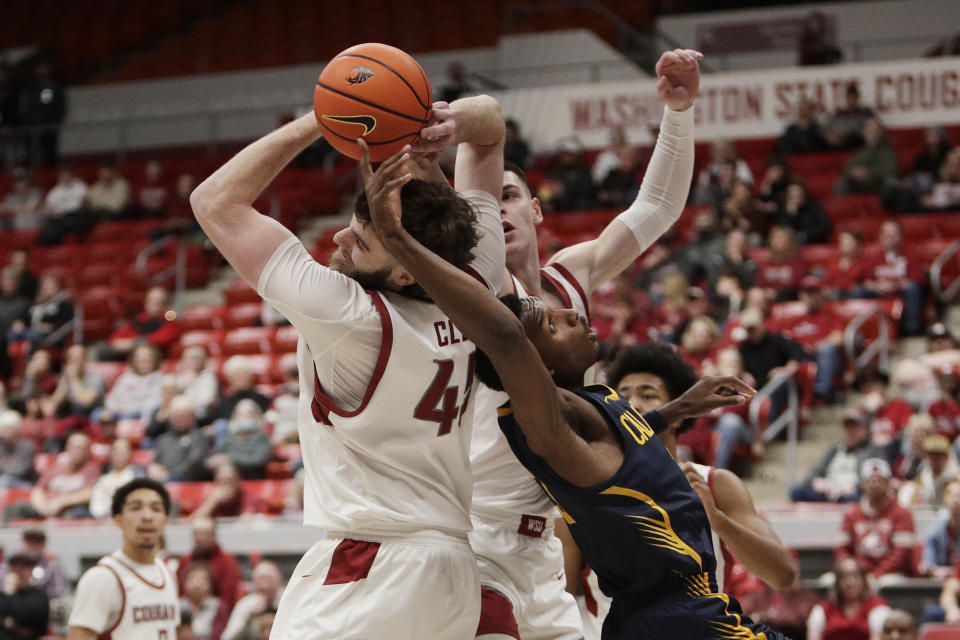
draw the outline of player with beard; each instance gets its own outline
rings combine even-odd
[[[324,530],[326,536],[306,552],[282,597],[271,637],[278,640],[360,637],[370,639],[471,638],[479,619],[480,598],[476,564],[467,541],[471,487],[469,451],[473,415],[474,347],[371,232],[367,197],[359,193],[350,225],[334,236],[338,248],[329,268],[315,262],[292,232],[251,205],[281,169],[322,134],[312,112],[249,145],[200,185],[190,199],[200,226],[239,274],[298,329],[299,408],[298,425],[305,469],[304,525]],[[496,292],[503,278],[504,248],[497,199],[501,191],[504,126],[498,103],[485,95],[433,105],[433,120],[410,153],[429,170],[403,187],[404,225],[418,240]],[[454,190],[446,183],[432,159],[450,143],[458,143]]]
[[[735,377],[706,377],[680,397],[642,416],[613,390],[600,384],[578,389],[586,369],[595,364],[599,346],[584,317],[572,309],[552,309],[537,298],[506,295],[498,301],[489,290],[424,247],[403,229],[400,189],[411,177],[403,168],[405,157],[397,153],[373,172],[364,143],[361,169],[370,203],[372,226],[386,249],[412,274],[435,302],[477,346],[477,376],[487,385],[507,392],[510,401],[498,408],[499,424],[512,450],[556,505],[588,562],[596,571],[604,591],[614,597],[601,636],[606,640],[667,637],[691,640],[707,638],[777,640],[784,636],[745,617],[734,599],[716,590],[715,563],[709,520],[699,497],[664,445],[654,436],[670,424],[727,406],[747,403],[756,392]]]
[[[100,637],[116,640],[175,640],[180,618],[178,587],[176,579],[158,556],[171,505],[169,496],[162,484],[148,478],[138,478],[117,489],[113,496],[111,509],[114,520],[121,530],[123,543],[121,549],[105,557],[82,575],[78,583],[69,622],[68,640],[95,640]]]
[[[536,226],[543,220],[538,199],[532,196],[521,169],[508,164],[504,174],[501,208],[506,243],[508,277],[503,291],[539,297],[551,309],[571,308],[590,321],[588,298],[592,292],[627,268],[681,216],[694,169],[693,103],[698,91],[700,52],[679,49],[664,53],[656,66],[658,98],[665,106],[660,133],[634,205],[616,217],[596,239],[562,249],[541,269],[538,257]],[[477,557],[483,594],[481,620],[477,636],[486,640],[510,638],[529,640],[577,640],[582,634],[580,615],[573,597],[564,591],[562,543],[554,535],[555,506],[512,453],[496,422],[496,408],[506,401],[505,394],[482,387],[478,391],[476,425],[470,451],[474,477],[471,544]],[[583,382],[593,382],[591,372]]]

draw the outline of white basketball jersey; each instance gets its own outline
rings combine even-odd
[[[725,556],[723,552],[722,544],[716,532],[712,530],[712,538],[716,562],[716,568],[715,573],[719,592],[723,592],[726,564]],[[696,463],[692,463],[695,469],[708,484],[714,499],[716,499],[712,476],[713,467]]]
[[[473,423],[474,347],[433,303],[413,299],[390,292],[369,293],[381,318],[382,340],[376,368],[359,407],[351,412],[338,407],[320,388],[311,354],[301,339],[298,349],[300,382],[299,431],[306,477],[304,496],[304,524],[334,532],[380,534],[435,529],[462,536],[468,530],[472,479],[468,453]]]
[[[517,460],[498,425],[496,409],[508,400],[508,395],[481,385],[478,390],[476,422],[470,452],[473,475],[473,511],[481,515],[486,511],[521,516],[525,514],[549,518],[557,517],[556,509],[529,471]],[[589,305],[581,287],[563,266],[558,264],[540,269],[544,287],[553,290],[564,302],[567,308],[573,308],[589,320]],[[527,297],[528,293],[517,278],[513,276],[514,292],[521,297]],[[594,366],[585,374],[585,385],[594,382]]]
[[[100,637],[115,640],[176,640],[178,627],[180,623],[180,612],[177,581],[161,560],[155,560],[155,565],[160,569],[161,582],[153,582],[139,573],[135,566],[125,559],[119,550],[100,559],[98,565],[106,568],[115,575],[122,589],[123,599],[120,618],[114,626],[103,633]]]

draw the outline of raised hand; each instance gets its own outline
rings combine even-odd
[[[435,162],[445,150],[456,142],[457,124],[454,111],[451,110],[448,103],[440,101],[433,104],[430,122],[421,130],[419,139],[411,148],[411,156],[419,163],[423,161]]]
[[[736,377],[730,376],[705,376],[679,397],[664,405],[658,410],[668,425],[678,421],[703,415],[718,408],[739,405],[750,401],[756,393],[754,389]]]
[[[400,190],[413,176],[405,170],[404,163],[410,159],[410,146],[406,145],[399,151],[386,160],[374,171],[370,162],[368,145],[361,138],[356,141],[361,150],[360,170],[370,210],[370,216],[374,231],[380,238],[396,235],[402,230],[401,219],[402,212]]]
[[[658,80],[657,85],[657,93],[659,100],[675,111],[683,111],[691,106],[698,94],[700,79],[698,61],[703,59],[703,54],[697,51],[689,49],[676,49],[662,54],[655,68]]]

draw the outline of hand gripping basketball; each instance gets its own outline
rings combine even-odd
[[[370,211],[370,216],[375,232],[381,239],[398,235],[402,230],[401,218],[402,210],[400,192],[402,186],[412,179],[412,175],[405,171],[404,163],[410,159],[410,148],[407,144],[399,151],[387,159],[374,171],[371,164],[369,147],[363,139],[358,139],[356,143],[360,150],[361,156],[359,164]]]

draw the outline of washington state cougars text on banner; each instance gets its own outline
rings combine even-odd
[[[698,140],[720,137],[745,138],[779,136],[790,121],[798,97],[804,94],[819,101],[829,114],[842,102],[846,85],[854,81],[859,85],[862,103],[875,109],[888,127],[924,126],[930,123],[960,123],[960,57],[865,64],[855,64],[703,75],[700,96],[696,104],[696,135]],[[549,88],[506,91],[498,94],[505,115],[523,122],[523,133],[538,151],[548,150],[562,137],[576,134],[587,147],[599,147],[607,144],[610,127],[621,125],[627,129],[630,140],[639,143],[650,142],[649,125],[659,121],[663,109],[655,94],[655,79],[636,82],[609,82]]]

